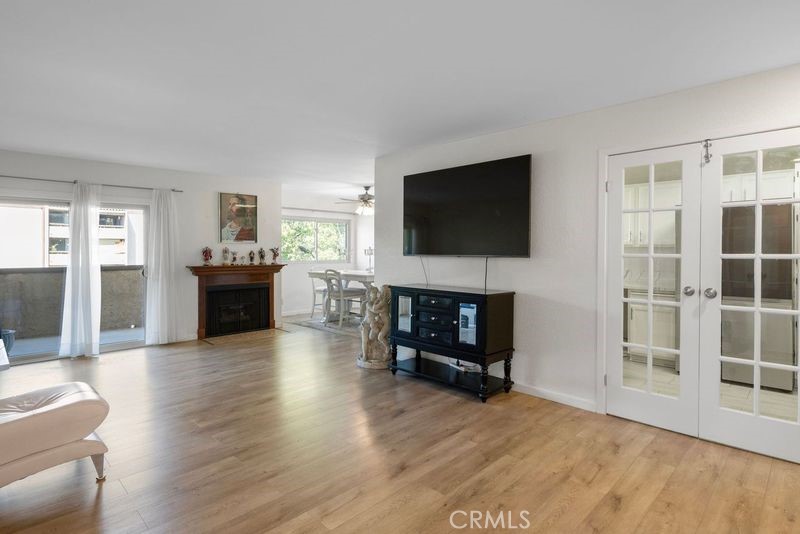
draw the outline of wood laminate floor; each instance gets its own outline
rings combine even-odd
[[[359,340],[296,326],[277,331],[106,354],[98,360],[61,361],[21,366],[0,374],[0,395],[5,396],[63,381],[80,380],[91,383],[111,404],[111,413],[99,431],[109,446],[107,482],[97,485],[89,459],[54,468],[0,489],[0,532],[365,532],[450,532],[449,516],[457,510],[510,514],[518,526],[522,510],[529,512],[530,532],[790,532],[800,530],[800,466],[607,416],[598,415],[517,393],[496,396],[483,406],[471,395],[411,377],[359,369],[353,364]]]

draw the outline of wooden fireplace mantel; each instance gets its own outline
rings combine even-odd
[[[266,265],[233,265],[229,266],[217,265],[206,266],[202,265],[186,266],[198,279],[198,324],[197,335],[198,339],[206,338],[206,289],[211,286],[253,284],[269,284],[269,328],[275,328],[274,285],[274,275],[283,268],[286,264],[268,264]]]

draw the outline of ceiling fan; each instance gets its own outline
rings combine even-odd
[[[356,208],[355,213],[361,215],[374,215],[375,196],[369,192],[372,186],[363,186],[365,192],[359,195],[354,199],[340,198],[340,201],[336,204],[354,203],[358,203],[358,207]]]

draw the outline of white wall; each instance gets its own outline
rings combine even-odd
[[[451,143],[421,147],[376,159],[376,188],[384,199],[402,199],[403,176],[412,173],[529,153],[533,155],[531,259],[490,259],[488,285],[492,288],[515,290],[515,353],[513,371],[516,389],[593,410],[599,390],[596,371],[597,269],[598,247],[597,229],[599,185],[598,150],[644,148],[785,126],[800,125],[800,65],[654,98]],[[406,283],[423,281],[419,258],[402,256],[402,202],[383,202],[375,220],[376,276],[378,283]],[[466,258],[426,258],[432,283],[483,287],[483,260]]]
[[[369,266],[369,258],[365,255],[364,250],[371,246],[374,250],[374,223],[375,219],[374,216],[357,216],[357,239],[356,260],[357,268],[361,270],[366,270]],[[375,258],[373,254],[372,261],[373,269],[375,264]]]
[[[194,173],[7,151],[0,151],[0,174],[83,181],[103,184],[182,189],[177,198],[180,226],[179,230],[181,246],[178,252],[179,262],[184,265],[194,265],[202,263],[200,251],[206,245],[214,249],[214,262],[221,262],[221,246],[218,235],[218,192],[236,192],[258,195],[258,243],[235,245],[236,250],[243,252],[262,247],[268,249],[280,244],[280,223],[281,189],[280,184],[266,180],[225,177]],[[38,198],[52,200],[67,200],[71,198],[71,184],[54,183],[0,178],[0,197]],[[183,270],[179,279],[180,309],[186,311],[179,316],[179,339],[196,339],[197,317],[197,279],[187,270]],[[105,187],[103,191],[104,202],[109,199],[137,204],[147,203],[152,192],[111,187]],[[277,276],[275,292],[276,321],[281,322],[281,275]],[[7,250],[2,239],[8,228],[0,228],[0,250]]]

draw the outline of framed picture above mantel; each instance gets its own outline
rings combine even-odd
[[[219,243],[257,243],[257,196],[237,193],[219,193]]]

